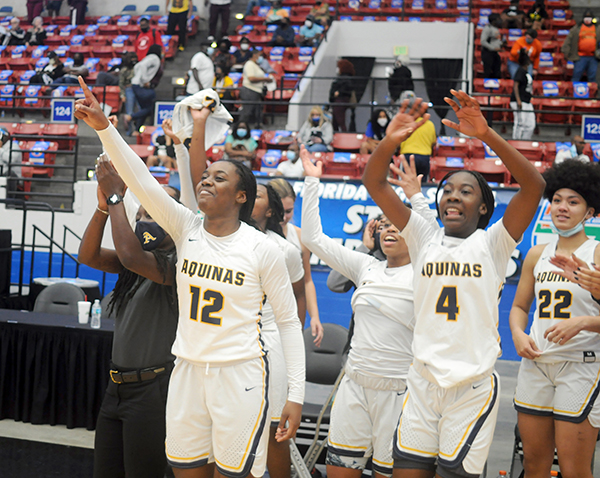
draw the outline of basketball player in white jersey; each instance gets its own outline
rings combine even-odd
[[[444,119],[444,124],[468,136],[479,138],[495,151],[521,186],[507,207],[505,216],[485,231],[494,207],[493,195],[483,176],[467,171],[453,172],[440,183],[438,213],[444,228],[436,228],[406,207],[387,181],[390,159],[402,142],[429,117],[420,98],[407,113],[407,101],[387,128],[386,135],[370,158],[362,182],[384,213],[400,231],[407,244],[414,269],[414,300],[416,321],[413,344],[414,361],[408,372],[408,389],[394,440],[394,477],[431,477],[435,474],[444,478],[477,477],[483,471],[493,436],[498,408],[499,380],[493,366],[500,352],[498,329],[498,299],[511,253],[533,217],[544,189],[544,181],[531,163],[489,127],[480,110],[479,104],[465,93],[450,90],[459,102],[445,98],[458,117],[460,125]]]
[[[277,432],[278,440],[290,440],[299,424],[304,391],[304,350],[300,324],[290,281],[281,251],[270,246],[263,233],[248,225],[256,193],[256,183],[251,171],[238,162],[220,161],[206,169],[197,191],[198,204],[204,215],[204,219],[171,199],[151,175],[144,164],[107,120],[95,97],[80,77],[85,97],[76,103],[76,116],[96,130],[106,151],[122,178],[155,221],[171,235],[178,251],[177,284],[180,314],[177,333],[172,352],[177,358],[171,378],[167,407],[167,427],[166,454],[177,478],[211,478],[215,475],[233,478],[264,475],[269,421],[269,365],[265,357],[260,331],[260,314],[264,295],[268,296],[274,311],[282,342],[288,374],[289,393]],[[107,199],[109,205],[120,202],[122,198]]]
[[[302,147],[300,154],[305,172],[302,213],[302,236],[307,247],[329,266],[358,286],[352,297],[355,326],[344,376],[337,392],[331,415],[327,457],[327,476],[331,478],[360,478],[369,458],[372,458],[372,467],[376,477],[391,477],[393,465],[392,452],[392,439],[406,390],[406,377],[412,358],[411,349],[414,325],[414,316],[412,282],[413,272],[405,241],[400,237],[398,229],[385,217],[380,220],[378,230],[382,252],[387,256],[384,262],[372,256],[346,248],[323,233],[320,218],[318,192],[323,163],[313,164],[306,149]],[[423,198],[421,205],[429,213],[429,207]]]
[[[530,249],[525,260],[510,316],[510,325],[517,353],[522,357],[514,400],[523,447],[525,476],[529,478],[547,477],[550,473],[556,447],[562,477],[592,478],[591,464],[600,425],[600,401],[597,397],[600,390],[600,328],[598,321],[600,306],[589,292],[578,286],[576,270],[572,281],[556,273],[557,269],[551,261],[555,255],[570,257],[574,255],[587,265],[600,262],[600,243],[587,237],[583,225],[600,210],[600,166],[596,163],[585,163],[575,160],[567,160],[544,172],[546,187],[544,196],[549,200],[553,231],[555,235],[549,243],[538,245]],[[530,334],[525,333],[530,309],[535,298],[535,306]]]

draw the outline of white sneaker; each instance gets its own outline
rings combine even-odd
[[[215,37],[211,35],[209,37],[208,35],[207,41],[209,42],[213,42],[215,39]]]

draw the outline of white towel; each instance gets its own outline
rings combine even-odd
[[[216,103],[213,112],[209,116],[206,122],[205,135],[205,149],[209,149],[219,140],[224,136],[229,127],[228,123],[234,120],[233,118],[224,106],[221,104],[218,93],[212,89],[204,89],[195,94],[184,99],[175,105],[172,118],[173,124],[173,130],[177,137],[183,142],[192,136],[193,128],[193,120],[189,109],[201,109]]]

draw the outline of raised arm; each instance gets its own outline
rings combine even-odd
[[[504,226],[514,240],[518,241],[529,225],[536,212],[545,187],[545,181],[533,165],[520,153],[489,127],[481,112],[479,103],[462,91],[451,90],[452,94],[457,98],[460,104],[449,98],[444,99],[453,108],[461,124],[457,124],[447,119],[441,120],[444,124],[468,136],[473,136],[483,141],[496,153],[519,184],[521,188],[513,197],[507,207],[503,219]]]
[[[162,125],[164,133],[173,141],[180,181],[181,202],[189,209],[194,212],[198,211],[197,201],[191,175],[190,166],[190,155],[188,150],[172,130],[172,119],[165,119]]]
[[[199,110],[195,109],[189,109],[193,119],[193,131],[190,146],[190,167],[193,187],[195,192],[196,187],[201,181],[203,172],[206,168],[207,159],[205,145],[205,135],[206,121],[211,112],[207,106]]]
[[[419,97],[408,111],[408,99],[404,102],[399,112],[392,120],[386,130],[386,135],[379,144],[371,156],[365,169],[362,180],[370,195],[386,216],[401,232],[409,221],[411,210],[405,206],[387,180],[390,162],[393,155],[403,142],[411,135],[414,130],[422,125],[431,116],[426,113],[427,105]]]

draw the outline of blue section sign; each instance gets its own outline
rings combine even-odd
[[[581,134],[585,141],[594,142],[600,142],[600,116],[583,116],[582,119],[582,134]]]
[[[69,98],[60,97],[56,98],[52,98],[51,103],[51,123],[68,123],[70,124],[74,122],[74,98]]]
[[[176,102],[162,102],[158,101],[155,103],[154,126],[161,126],[163,121],[167,119],[172,119],[173,112]]]

